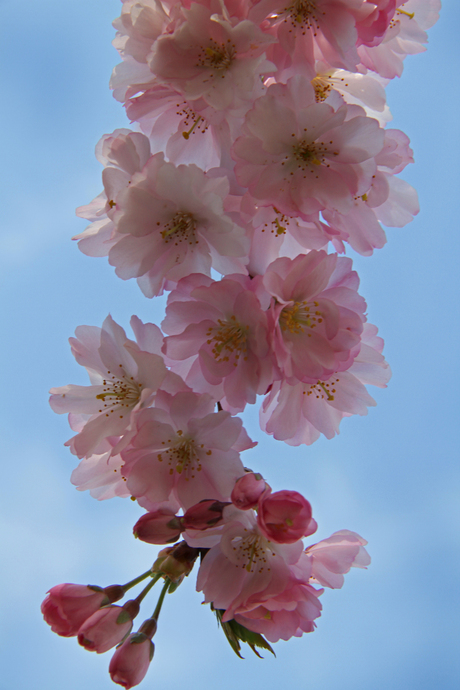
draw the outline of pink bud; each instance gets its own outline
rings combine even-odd
[[[211,499],[209,500],[203,500],[187,510],[181,520],[183,529],[205,530],[218,524],[222,519],[222,513],[224,508],[230,504]]]
[[[129,636],[115,652],[110,662],[109,671],[112,681],[122,686],[128,690],[141,682],[146,674],[154,653],[154,645],[147,635],[140,633],[134,633]]]
[[[267,487],[267,486],[261,474],[250,472],[239,478],[236,482],[231,495],[231,501],[236,507],[242,510],[248,510],[254,508]]]
[[[63,583],[51,588],[41,605],[41,610],[45,620],[51,627],[52,631],[60,635],[69,637],[77,634],[80,627],[84,622],[88,618],[102,606],[109,603],[109,599],[103,589],[95,587],[67,583]]]
[[[121,642],[125,636],[129,634],[132,628],[133,620],[139,610],[139,605],[132,600],[126,603],[123,607],[117,606],[108,606],[101,609],[88,618],[83,624],[78,632],[78,640],[79,644],[89,651],[94,651],[98,653],[103,653]]]
[[[164,544],[173,543],[179,539],[182,530],[179,518],[171,511],[166,512],[158,511],[145,513],[137,522],[133,528],[134,536],[145,542],[152,544]]]
[[[292,543],[315,532],[317,528],[317,523],[312,517],[312,511],[310,503],[299,493],[294,491],[285,490],[272,493],[265,493],[259,501],[258,514],[258,524],[261,531],[267,538],[278,543]]]

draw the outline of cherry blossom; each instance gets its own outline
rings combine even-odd
[[[290,385],[286,382],[276,382],[265,399],[260,411],[260,423],[263,430],[290,445],[311,444],[319,438],[321,433],[330,438],[339,433],[339,426],[342,419],[353,414],[366,415],[370,406],[375,406],[376,402],[368,393],[364,384],[370,384],[380,387],[385,387],[391,375],[390,368],[382,356],[383,340],[377,336],[377,327],[366,323],[363,327],[360,351],[348,371],[338,372],[327,379],[308,384],[302,383]]]
[[[234,108],[252,99],[254,90],[260,81],[259,75],[275,68],[265,58],[266,47],[274,41],[273,37],[265,33],[249,20],[231,21],[202,4],[192,3],[189,9],[182,10],[185,19],[184,23],[179,23],[174,32],[159,37],[154,46],[149,62],[149,67],[159,80],[169,84],[189,98],[202,98],[217,110],[226,108],[230,105]]]
[[[131,446],[121,453],[125,463],[123,470],[129,490],[147,510],[155,510],[158,503],[169,500],[171,496],[176,497],[181,506],[186,509],[205,499],[227,500],[235,482],[244,472],[238,452],[256,445],[249,438],[242,426],[241,420],[224,411],[214,412],[215,401],[208,394],[200,395],[189,392],[181,392],[174,395],[159,390],[155,400],[155,407],[141,411],[136,418],[136,433],[131,441]]]
[[[151,297],[161,293],[166,285],[173,284],[188,274],[197,272],[210,275],[211,266],[222,273],[236,272],[245,274],[244,263],[248,248],[243,229],[236,225],[223,211],[223,201],[229,190],[227,179],[223,176],[209,177],[195,165],[174,165],[165,161],[162,152],[151,157],[141,173],[136,175],[117,203],[117,210],[114,217],[117,231],[117,242],[109,252],[109,262],[116,267],[116,274],[123,279],[137,277],[139,285],[146,296]]]
[[[86,230],[73,238],[78,241],[79,249],[85,254],[98,257],[107,255],[116,240],[113,236],[114,231],[113,216],[116,200],[121,191],[131,183],[132,176],[143,168],[150,156],[150,147],[149,140],[143,134],[124,129],[117,129],[111,134],[104,135],[96,146],[96,157],[105,166],[102,175],[104,191],[88,205],[79,207],[76,215],[93,221]]]
[[[109,315],[105,320],[102,327],[81,326],[76,329],[76,338],[70,338],[71,349],[78,363],[87,369],[92,385],[88,386],[69,385],[51,389],[50,405],[56,413],[84,414],[87,420],[81,431],[67,443],[79,458],[96,453],[100,443],[109,437],[120,436],[128,430],[131,420],[131,413],[149,403],[166,376],[166,368],[162,358],[155,351],[157,347],[159,331],[153,324],[144,324],[136,317],[132,317],[131,324],[142,345],[148,349],[142,350],[137,342],[128,339],[125,332]]]
[[[250,277],[231,276],[216,282],[197,275],[191,275],[180,282],[169,298],[163,328],[170,335],[165,338],[164,352],[172,360],[189,360],[189,371],[184,380],[195,389],[211,392],[215,397],[219,396],[222,405],[236,411],[244,409],[247,402],[254,403],[258,393],[265,393],[273,378],[273,364],[268,342],[268,325],[267,316],[253,290]]]
[[[272,346],[277,362],[285,380],[292,384],[302,381],[316,384],[318,379],[328,378],[334,372],[348,370],[359,352],[366,305],[364,300],[357,292],[359,282],[356,273],[351,270],[351,260],[321,251],[312,251],[308,254],[299,256],[293,260],[282,258],[276,260],[268,268],[263,279],[263,286],[271,296],[270,318],[273,325]]]
[[[335,531],[330,537],[307,548],[305,553],[312,561],[311,581],[329,588],[342,588],[344,581],[344,574],[348,573],[351,567],[366,568],[370,563],[369,555],[364,547],[368,542],[357,534],[348,530]]]
[[[384,133],[376,120],[366,117],[364,111],[358,106],[341,105],[337,110],[325,103],[317,103],[313,86],[305,77],[295,76],[285,84],[274,84],[268,88],[267,94],[256,101],[245,120],[245,134],[237,139],[233,147],[233,156],[236,161],[235,172],[239,184],[248,188],[252,196],[268,205],[275,204],[280,211],[289,215],[293,213],[310,215],[326,208],[344,213],[351,209],[354,196],[366,193],[370,188],[376,169],[375,156],[383,149]]]

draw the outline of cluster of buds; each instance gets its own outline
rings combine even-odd
[[[154,646],[152,639],[157,630],[158,619],[166,593],[175,591],[183,578],[191,572],[195,560],[199,552],[183,542],[158,558],[151,569],[124,585],[114,585],[103,588],[91,585],[87,586],[67,583],[55,586],[48,593],[41,607],[44,618],[54,632],[62,636],[69,637],[76,636],[80,645],[87,650],[100,654],[117,647],[109,665],[109,672],[112,680],[128,689],[138,685],[146,675],[154,654]],[[137,632],[132,632],[133,622],[140,612],[140,604],[155,584],[160,579],[165,581],[153,614],[141,624]],[[121,607],[113,603],[122,599],[127,591],[148,578],[151,579],[137,597],[126,602]]]
[[[91,223],[76,239],[83,254],[107,258],[121,280],[135,279],[148,299],[169,292],[162,328],[132,316],[133,339],[109,316],[100,328],[80,325],[70,343],[76,361],[88,370],[92,385],[52,388],[51,406],[57,413],[67,413],[75,435],[66,443],[80,462],[70,481],[99,500],[128,495],[147,511],[133,527],[136,538],[163,546],[151,570],[122,587],[99,588],[62,585],[51,589],[42,607],[45,618],[58,635],[76,635],[82,647],[100,653],[118,645],[109,667],[112,679],[128,689],[143,679],[153,654],[152,638],[165,594],[177,588],[201,557],[196,581],[237,655],[244,641],[254,650],[314,630],[324,587],[340,588],[350,567],[366,567],[370,561],[362,537],[346,529],[305,548],[302,540],[317,531],[309,502],[296,490],[273,491],[261,475],[245,470],[240,454],[255,446],[237,415],[261,396],[260,421],[261,430],[293,446],[337,435],[342,418],[365,414],[375,403],[365,386],[385,387],[391,375],[375,325],[367,322],[365,302],[350,258],[342,256],[348,246],[367,257],[387,242],[383,226],[404,227],[418,212],[417,193],[398,176],[413,159],[407,135],[386,126],[391,118],[383,87],[402,72],[405,55],[425,50],[426,30],[437,21],[440,0],[295,0],[286,6],[275,0],[123,0],[114,43],[123,61],[113,71],[111,86],[134,126],[104,135],[95,149],[103,168],[103,193],[76,212]],[[130,633],[141,602],[158,578],[166,581],[152,617]],[[127,590],[150,575],[151,581],[136,598],[117,606]]]

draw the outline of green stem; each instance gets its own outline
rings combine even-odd
[[[123,589],[126,591],[133,587],[147,578],[149,575],[152,576],[152,572],[151,569],[141,575],[135,578],[124,585],[123,584]]]
[[[151,581],[142,591],[136,598],[135,601],[139,604],[140,604],[150,590],[155,584],[162,576],[159,572],[153,576]]]
[[[166,581],[163,587],[159,598],[155,609],[152,615],[152,619],[153,617],[155,620],[159,620],[158,619],[162,606],[165,596],[171,584],[171,582],[168,577],[167,579],[166,577]]]

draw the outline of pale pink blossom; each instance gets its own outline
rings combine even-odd
[[[292,544],[281,544],[268,540],[260,530],[253,511],[240,511],[234,509],[228,514],[228,523],[222,528],[220,541],[207,552],[200,566],[197,579],[197,591],[203,591],[205,603],[212,602],[215,608],[224,609],[223,621],[231,620],[235,614],[253,609],[265,601],[282,593],[289,587],[294,579],[293,566],[301,560],[296,577],[301,571],[306,581],[310,575],[310,565],[306,559],[302,559],[302,542],[298,541]]]
[[[104,135],[96,146],[96,157],[105,166],[102,175],[104,191],[88,205],[79,207],[76,212],[78,216],[93,221],[84,232],[72,238],[79,241],[77,246],[86,255],[98,257],[106,256],[117,239],[113,237],[115,228],[113,221],[113,215],[119,193],[129,185],[134,174],[143,168],[150,156],[150,147],[149,140],[143,134],[124,129],[117,129],[111,134]]]
[[[375,5],[362,0],[295,0],[290,4],[283,4],[278,0],[253,0],[253,8],[248,15],[253,21],[260,22],[265,19],[276,31],[282,51],[288,55],[297,66],[307,63],[313,64],[316,57],[320,57],[331,66],[353,70],[360,61],[356,49],[356,42],[365,39],[373,41],[383,34],[386,27],[377,21],[365,26],[366,21],[375,9]],[[276,58],[270,53],[271,60]]]
[[[366,323],[363,328],[360,351],[349,369],[312,384],[298,383],[292,386],[285,382],[276,382],[265,399],[260,410],[260,425],[263,430],[290,445],[311,444],[323,434],[329,439],[339,432],[339,426],[342,419],[355,414],[366,415],[370,406],[375,406],[376,402],[367,392],[365,385],[370,384],[383,388],[387,383],[391,375],[391,371],[382,354],[383,340],[377,336],[377,327]]]
[[[379,222],[383,221],[386,225],[400,227],[411,221],[419,210],[417,194],[409,184],[393,176],[402,171],[408,163],[412,163],[413,159],[408,137],[401,130],[386,129],[385,134],[385,141],[383,149],[375,158],[377,169],[370,187],[366,193],[354,198],[352,209],[346,214],[328,211],[323,212],[323,217],[338,234],[332,241],[336,249],[340,251],[344,241],[348,242],[356,251],[366,256],[372,255],[374,248],[381,248],[386,242],[386,235]]]
[[[224,411],[214,412],[215,401],[208,395],[200,395],[189,392],[178,393],[174,396],[159,390],[155,400],[155,407],[140,412],[136,420],[136,431],[129,448],[121,453],[125,461],[123,473],[127,480],[127,487],[143,506],[150,510],[150,506],[176,497],[181,506],[186,509],[205,499],[227,500],[237,479],[244,471],[238,452],[256,445],[249,438],[242,426],[241,420]]]
[[[274,84],[269,87],[266,95],[258,99],[246,116],[244,134],[236,140],[231,153],[236,161],[235,172],[239,184],[248,188],[251,195],[265,205],[276,206],[278,210],[289,215],[295,212],[308,216],[324,209],[336,210],[345,213],[352,208],[354,196],[368,192],[376,170],[375,156],[383,149],[384,133],[376,120],[367,117],[360,107],[343,104],[336,110],[328,104],[316,102],[314,88],[308,79],[299,75],[289,80],[287,84]]]
[[[129,428],[132,412],[150,403],[156,391],[166,377],[166,369],[162,357],[155,353],[161,338],[158,327],[151,324],[143,324],[136,316],[131,319],[132,327],[145,350],[141,349],[138,343],[128,339],[125,332],[109,315],[101,327],[81,326],[76,329],[76,338],[70,338],[71,349],[78,363],[87,369],[92,385],[88,386],[69,385],[51,389],[50,405],[55,412],[85,415],[86,419],[81,431],[67,443],[79,458],[97,453],[99,445],[105,438],[122,436]]]
[[[396,12],[380,44],[376,46],[370,46],[362,45],[357,49],[363,66],[378,73],[384,78],[391,79],[402,74],[403,68],[403,61],[408,54],[416,54],[426,50],[425,45],[428,41],[426,30],[432,27],[437,22],[441,5],[441,0],[398,0]]]
[[[344,581],[344,575],[353,567],[366,568],[370,563],[369,555],[364,547],[368,542],[354,532],[347,530],[341,530],[333,534],[328,538],[308,547],[305,552],[312,564],[311,581],[322,586],[333,588],[342,588]]]
[[[287,640],[293,637],[300,637],[305,633],[313,632],[316,626],[314,620],[320,616],[322,608],[319,597],[324,590],[317,590],[306,582],[298,582],[294,580],[281,592],[269,598],[257,601],[257,595],[249,599],[246,603],[246,611],[236,612],[234,617],[237,622],[249,629],[265,636],[268,641],[276,643],[280,639]]]
[[[241,125],[243,118],[232,116],[226,111],[217,111],[206,103],[202,98],[189,100],[167,84],[155,84],[143,93],[133,96],[126,101],[126,113],[131,120],[137,122],[150,141],[152,149],[157,152],[163,151],[168,160],[176,164],[194,163],[204,170],[219,166],[223,153],[230,148],[232,139],[229,122],[236,127]]]
[[[266,391],[273,379],[273,364],[268,342],[268,327],[267,316],[253,290],[252,282],[249,277],[232,276],[217,282],[195,274],[183,279],[169,296],[166,314],[162,327],[169,336],[165,338],[164,354],[171,360],[188,361],[190,369],[184,380],[196,390],[208,391],[218,398],[225,408],[229,407],[233,410],[243,410],[247,402],[254,403],[257,395]]]
[[[214,8],[193,2],[189,9],[182,10],[185,21],[179,24],[172,33],[164,34],[155,42],[149,62],[149,67],[159,80],[170,85],[182,93],[188,99],[203,98],[206,102],[217,110],[238,107],[251,100],[256,88],[256,95],[260,94],[260,75],[268,71],[273,71],[274,66],[265,59],[265,49],[274,41],[273,37],[265,33],[249,20],[238,21],[216,13]]]
[[[100,500],[105,500],[116,496],[129,498],[130,494],[126,486],[126,481],[122,474],[123,460],[119,454],[113,454],[113,449],[119,441],[120,437],[113,437],[103,441],[98,448],[98,452],[83,458],[77,467],[72,472],[70,481],[80,491],[88,490],[93,498]],[[83,422],[78,429],[73,426],[74,430],[78,430],[83,429]]]
[[[222,273],[244,273],[248,244],[242,228],[235,224],[223,209],[223,202],[229,190],[229,184],[225,175],[210,177],[195,165],[174,165],[165,161],[162,152],[151,157],[141,173],[136,175],[118,200],[114,218],[117,232],[117,242],[109,252],[109,262],[116,267],[116,274],[123,279],[137,277],[139,285],[146,296],[151,297],[160,294],[189,273],[202,273],[210,276],[211,267]]]
[[[116,650],[109,664],[109,671],[112,681],[119,684],[127,690],[139,684],[145,677],[154,654],[154,646],[150,638],[143,633],[131,633],[125,641]]]
[[[273,325],[272,348],[283,378],[293,385],[301,381],[315,384],[318,379],[330,378],[331,374],[349,369],[359,352],[366,306],[364,299],[357,292],[359,282],[357,274],[352,269],[351,259],[313,250],[305,255],[300,255],[294,260],[279,258],[269,266],[263,280],[264,288],[272,298],[269,315]]]

